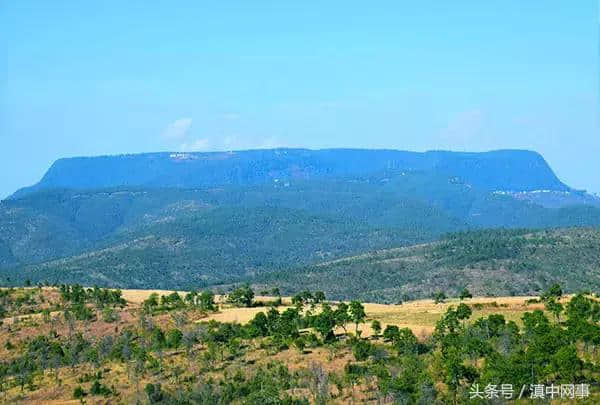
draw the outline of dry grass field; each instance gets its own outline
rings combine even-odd
[[[14,297],[23,298],[23,304],[0,320],[0,359],[12,359],[37,336],[75,336],[79,334],[85,339],[95,341],[122,333],[129,328],[139,328],[141,324],[140,309],[144,301],[154,293],[165,297],[174,292],[165,290],[122,290],[122,296],[127,302],[126,307],[118,309],[118,321],[105,321],[100,310],[89,307],[96,313],[93,321],[67,322],[64,313],[64,304],[56,288],[32,288],[15,290]],[[240,354],[232,361],[216,361],[207,367],[202,358],[208,349],[206,345],[196,345],[189,354],[180,348],[165,351],[161,360],[162,376],[171,376],[163,383],[176,386],[187,378],[199,375],[221,379],[252,367],[265,366],[272,361],[284,363],[291,372],[298,372],[314,364],[321,364],[326,373],[343,373],[345,366],[354,359],[351,349],[342,344],[299,350],[293,347],[272,353],[258,341],[245,344]],[[157,381],[153,373],[143,373],[141,377],[135,377],[134,364],[109,360],[99,368],[89,362],[48,369],[36,375],[35,380],[24,389],[16,385],[0,391],[0,402],[36,404],[78,404],[82,400],[73,398],[74,389],[80,385],[89,391],[90,382],[81,377],[103,371],[102,383],[118,392],[118,397],[87,396],[83,399],[86,404],[145,403],[144,386]],[[382,338],[374,339],[370,321],[379,320],[384,328],[388,325],[410,328],[418,339],[424,341],[432,334],[436,323],[449,307],[460,303],[459,299],[449,299],[442,303],[436,303],[432,300],[419,300],[396,305],[365,303],[366,321],[359,326],[361,336],[380,343]],[[544,308],[542,303],[528,303],[533,297],[478,297],[464,300],[473,310],[473,320],[497,312],[521,325],[521,316],[526,312]],[[221,296],[216,296],[217,311],[207,313],[190,309],[185,311],[185,325],[179,327],[187,330],[195,323],[209,321],[246,324],[260,312],[266,312],[271,308],[263,305],[247,308],[234,307]],[[368,387],[362,386],[347,392],[337,392],[335,387],[330,388],[339,398],[327,403],[373,403]],[[180,311],[152,314],[151,322],[166,330],[177,327]],[[282,305],[276,308],[281,312],[291,306],[291,297],[282,297]],[[265,304],[276,298],[258,295],[254,301]],[[307,396],[297,388],[291,395]],[[354,333],[355,325],[348,323],[347,330]],[[317,314],[321,309],[317,306],[309,309]],[[343,330],[339,329],[335,333],[342,335]],[[186,292],[178,291],[183,296]]]
[[[528,300],[538,298],[531,296],[515,296],[513,297],[475,297],[461,301],[457,299],[449,299],[442,303],[436,303],[430,299],[411,301],[398,305],[393,305],[370,303],[364,303],[365,310],[369,321],[376,319],[380,321],[384,328],[388,325],[395,325],[410,328],[416,336],[429,336],[433,331],[436,323],[450,306],[464,302],[474,307],[473,314],[473,320],[494,313],[501,313],[506,319],[514,321],[520,325],[523,313],[537,309],[544,310],[544,305],[540,303],[527,303]],[[227,305],[224,301],[224,297],[216,296],[215,300],[219,303],[219,311],[202,320],[213,319],[220,322],[235,322],[244,324],[250,321],[258,312],[265,312],[265,307],[240,308]],[[123,290],[123,297],[134,305],[139,305],[153,293],[161,295],[167,295],[173,292],[169,290]],[[370,321],[358,327],[362,332],[362,336],[371,336]],[[291,305],[291,297],[282,297],[284,306],[278,308],[281,312]],[[256,296],[255,300],[265,302],[274,300],[274,297],[262,296]],[[562,301],[568,301],[569,296],[565,296]],[[184,291],[178,292],[185,295]]]

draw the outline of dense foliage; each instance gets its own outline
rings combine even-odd
[[[566,291],[590,290],[594,292],[600,292],[600,230],[591,228],[572,228],[574,229],[539,231],[522,229],[508,230],[504,229],[475,231],[450,234],[435,243],[425,245],[378,251],[290,271],[284,271],[248,279],[261,287],[276,285],[287,294],[293,294],[306,288],[323,290],[327,295],[336,299],[349,299],[357,297],[365,301],[394,303],[417,298],[432,298],[439,293],[456,297],[464,293],[467,298],[469,294],[494,296],[507,295],[537,295],[554,283],[560,283]]]

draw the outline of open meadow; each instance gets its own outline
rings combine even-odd
[[[429,336],[434,331],[435,325],[450,306],[456,306],[462,301],[458,299],[448,299],[436,304],[433,299],[424,299],[422,300],[409,301],[400,305],[369,303],[363,303],[368,321],[378,319],[384,328],[388,325],[395,325],[401,328],[408,327],[418,336]],[[500,313],[508,320],[514,321],[518,324],[522,323],[521,318],[525,312],[537,309],[544,310],[543,303],[527,302],[538,298],[533,296],[517,296],[513,297],[474,297],[464,301],[473,306],[473,318],[486,317],[493,313]],[[225,297],[215,296],[216,303],[220,303],[218,312],[208,316],[205,320],[215,320],[221,322],[233,322],[245,324],[251,320],[257,313],[266,311],[264,307],[241,308],[226,304]],[[139,305],[153,293],[161,295],[167,295],[176,292],[171,290],[123,290],[123,297],[133,305]],[[363,336],[372,336],[372,331],[369,323],[359,325],[359,329],[363,331]],[[283,305],[280,310],[291,307],[291,297],[282,297]],[[274,301],[276,297],[264,296],[257,296],[256,300],[260,302]],[[562,301],[568,301],[569,296],[563,296]],[[178,292],[185,295],[184,291]]]

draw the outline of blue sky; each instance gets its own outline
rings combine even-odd
[[[600,192],[600,132],[598,126],[599,25],[597,0],[403,1],[356,2],[352,1],[187,1],[0,1],[0,198],[37,181],[53,161],[60,157],[176,150],[223,150],[281,146],[318,148],[331,147],[391,148],[420,151],[434,149],[479,151],[503,148],[534,149],[543,154],[562,180],[572,186]]]

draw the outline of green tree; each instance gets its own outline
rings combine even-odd
[[[158,307],[159,303],[159,295],[156,293],[151,293],[145,301],[144,299],[143,306],[145,310],[151,311],[157,307]]]
[[[591,301],[582,294],[577,294],[568,302],[566,310],[569,320],[586,320],[591,316],[592,312],[592,306]]]
[[[351,317],[348,311],[348,306],[345,302],[340,302],[337,306],[334,312],[335,324],[343,329],[346,334],[347,334],[346,324],[351,321]]]
[[[559,284],[555,283],[556,284],[553,284],[542,294],[540,298],[544,301],[546,301],[550,299],[556,299],[556,300],[560,299],[563,294],[562,288],[561,288]]]
[[[462,300],[469,298],[472,298],[472,294],[471,293],[467,288],[463,288],[460,293],[459,295],[459,299]]]
[[[581,375],[583,366],[583,362],[578,358],[576,349],[573,345],[569,345],[560,348],[551,358],[549,367],[549,371],[555,374],[555,378],[561,383],[573,383],[581,380]]]
[[[316,291],[314,294],[314,302],[318,304],[319,303],[324,302],[326,299],[324,292],[320,291]]]
[[[383,329],[379,320],[373,320],[371,324],[371,329],[373,330],[375,338],[376,337],[377,337],[381,331]]]
[[[207,291],[203,291],[198,295],[197,299],[197,303],[200,309],[204,311],[213,311],[216,309],[214,299],[214,295],[212,291],[206,290]]]
[[[295,338],[293,343],[294,345],[301,354],[303,354],[306,346],[306,341],[303,336],[297,336],[299,337]]]
[[[86,395],[82,387],[80,386],[78,386],[74,389],[73,396],[76,399],[80,399],[84,397]]]
[[[358,336],[358,325],[364,322],[366,315],[364,307],[359,301],[354,300],[350,302],[349,312],[352,320],[355,324],[355,332]]]
[[[324,342],[325,341],[329,341],[334,339],[333,329],[336,325],[336,321],[334,313],[331,308],[328,304],[324,304],[321,313],[317,315],[315,319],[314,324],[315,329],[319,332]]]
[[[545,308],[554,315],[557,321],[560,321],[560,315],[563,311],[564,309],[563,305],[559,302],[558,303],[554,297],[553,297],[546,300],[545,301]]]
[[[471,316],[472,312],[471,308],[467,305],[463,303],[460,303],[457,308],[456,311],[457,317],[459,320],[463,320],[467,319]]]
[[[447,299],[446,295],[443,291],[439,291],[434,294],[434,303],[438,304],[439,303],[443,303]]]
[[[154,327],[151,332],[150,337],[150,344],[153,350],[158,350],[167,346],[166,339],[164,334],[160,327]]]
[[[112,308],[107,306],[102,309],[102,318],[104,322],[110,323],[118,321],[120,317],[119,316],[118,312],[117,312]]]
[[[294,295],[291,300],[292,304],[293,305],[300,311],[302,311],[304,304],[304,299],[302,294],[301,293],[297,293],[299,294]]]
[[[248,324],[248,329],[252,337],[266,336],[269,334],[270,330],[269,320],[268,319],[264,312],[258,312],[255,316]]]
[[[394,348],[401,354],[416,354],[418,350],[418,341],[412,331],[408,327],[400,329],[397,337],[394,341]]]
[[[198,294],[196,291],[192,290],[186,294],[184,299],[188,306],[195,306]]]
[[[253,302],[254,295],[254,291],[252,289],[248,284],[244,284],[233,291],[228,295],[228,302],[229,302],[237,306],[247,307],[251,307]]]
[[[144,390],[148,398],[148,402],[151,404],[159,403],[163,401],[164,397],[164,393],[161,387],[161,383],[153,384],[149,383],[145,386]]]
[[[393,342],[397,341],[399,339],[400,333],[398,326],[394,325],[387,325],[384,331],[383,336],[385,340]]]

